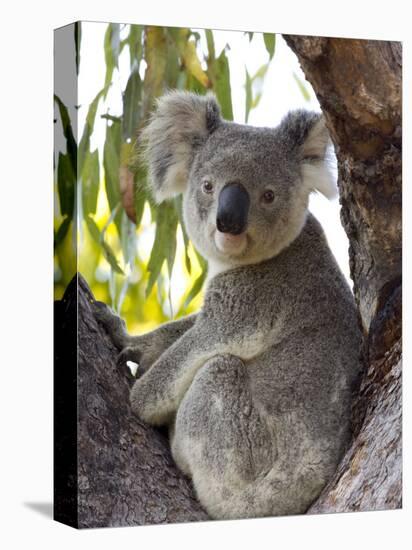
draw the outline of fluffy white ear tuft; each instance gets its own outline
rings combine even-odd
[[[324,161],[317,163],[303,163],[301,169],[304,185],[308,188],[309,192],[314,192],[316,191],[322,193],[327,199],[332,200],[338,196],[338,190],[336,182],[336,177],[334,171],[326,159]]]
[[[338,194],[338,189],[336,183],[336,177],[332,165],[332,158],[330,150],[332,146],[328,131],[326,127],[325,120],[322,115],[318,115],[316,120],[308,133],[303,145],[303,157],[301,170],[304,183],[310,192],[317,191],[321,193],[330,200],[336,198]]]
[[[171,91],[160,98],[148,124],[142,133],[141,140],[143,147],[143,156],[148,166],[149,183],[153,196],[158,203],[175,196],[185,191],[191,164],[194,156],[194,152],[220,124],[221,120],[219,107],[213,95],[209,94],[202,96],[187,92],[177,91]]]

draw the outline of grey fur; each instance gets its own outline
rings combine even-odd
[[[122,323],[101,307],[100,318],[109,328],[117,345],[140,362],[143,374],[131,391],[132,409],[144,420],[153,425],[169,425],[172,452],[177,465],[192,478],[199,500],[213,518],[238,518],[303,513],[330,479],[350,438],[351,393],[359,373],[360,336],[354,299],[329,249],[322,228],[307,210],[309,192],[319,189],[330,197],[334,189],[325,164],[328,136],[322,116],[301,111],[289,114],[277,129],[257,128],[222,121],[214,97],[203,98],[177,91],[162,98],[145,134],[153,191],[162,200],[183,191],[185,228],[198,249],[209,261],[209,275],[204,304],[198,315],[172,322],[144,336],[128,336]],[[221,188],[232,181],[240,182],[248,191],[250,198],[247,233],[232,241],[230,236],[216,234],[216,204]],[[263,203],[263,193],[269,189],[275,194],[273,203]],[[204,180],[214,183],[214,192],[204,192]]]

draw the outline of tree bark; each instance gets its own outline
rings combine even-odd
[[[402,249],[401,206],[401,44],[396,42],[310,37],[285,35],[285,40],[295,53],[308,80],[312,85],[322,108],[337,154],[342,222],[348,236],[351,273],[365,344],[365,375],[353,409],[354,439],[331,482],[310,509],[309,513],[341,511],[393,509],[401,507],[402,490],[401,437],[401,255]]]
[[[205,520],[207,515],[196,499],[190,482],[176,467],[171,456],[167,437],[161,432],[142,423],[131,411],[129,401],[129,390],[133,379],[127,368],[122,369],[116,365],[118,351],[113,345],[109,337],[95,319],[90,302],[94,299],[84,279],[79,275],[70,284],[60,305],[72,316],[77,314],[78,353],[77,360],[77,414],[73,420],[77,427],[77,458],[75,467],[71,469],[72,476],[71,487],[62,497],[61,490],[54,501],[57,506],[56,519],[77,527],[100,527],[170,523]],[[71,452],[64,443],[57,448],[55,459],[56,478],[67,470],[67,463],[60,463]],[[67,500],[75,504],[67,514]],[[61,355],[69,353],[71,348],[59,351]],[[62,433],[56,435],[59,444]],[[66,436],[71,427],[66,425]],[[75,402],[76,396],[71,396],[71,401]]]

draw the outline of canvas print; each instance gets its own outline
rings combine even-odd
[[[54,267],[54,519],[79,528],[153,524],[401,508],[402,494],[401,411],[401,317],[402,201],[401,158],[402,130],[401,96],[402,46],[397,42],[111,23],[77,22],[55,30]]]

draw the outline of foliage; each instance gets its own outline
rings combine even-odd
[[[55,162],[56,213],[55,220],[55,247],[56,297],[60,296],[76,269],[82,272],[98,298],[107,301],[127,319],[147,328],[174,315],[184,314],[198,307],[201,289],[207,273],[207,264],[192,247],[183,227],[180,198],[156,206],[147,192],[146,170],[136,153],[139,135],[158,97],[168,89],[184,89],[204,94],[211,89],[216,95],[225,119],[232,120],[233,115],[228,44],[218,52],[212,30],[196,31],[190,29],[132,25],[108,24],[104,36],[105,75],[102,83],[88,109],[78,146],[67,106],[55,95],[55,103],[67,150],[59,153]],[[267,52],[267,59],[252,77],[246,70],[245,89],[245,120],[261,98],[264,78],[275,52],[275,34],[263,34],[262,39]],[[127,53],[130,59],[126,83],[122,90],[122,112],[116,116],[108,112],[97,115],[113,87],[120,87],[119,71],[120,61]],[[171,276],[178,263],[186,285],[175,311],[171,311]],[[106,124],[104,146],[92,148],[91,144],[97,116],[102,117]],[[82,29],[80,24],[75,24],[74,51],[77,73],[82,77],[81,50]],[[254,40],[254,33],[245,33],[245,40]]]

